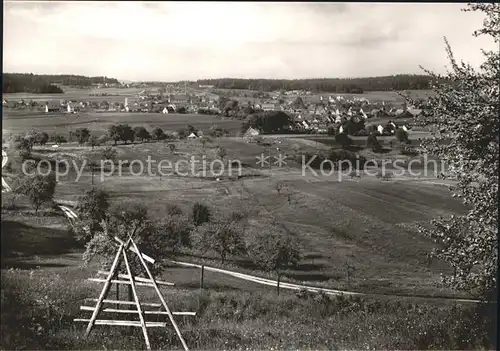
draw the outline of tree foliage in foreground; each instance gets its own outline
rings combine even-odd
[[[20,194],[27,196],[32,205],[36,213],[40,207],[43,203],[51,201],[55,192],[56,182],[55,174],[52,171],[49,175],[44,175],[38,174],[34,176],[27,176],[21,179],[19,186],[15,189],[15,193]]]
[[[77,210],[79,217],[82,221],[87,229],[83,232],[85,238],[91,237],[94,232],[103,230],[101,225],[102,221],[106,219],[109,206],[109,194],[103,190],[95,188],[86,191],[83,196],[80,197],[78,201]]]
[[[149,219],[147,210],[144,206],[138,205],[125,205],[119,206],[112,210],[106,220],[102,221],[102,230],[92,233],[92,237],[86,244],[86,250],[83,257],[85,263],[90,262],[93,258],[97,258],[103,267],[109,267],[115,257],[117,250],[116,242],[113,238],[116,236],[125,242],[132,236],[140,251],[150,256],[156,260],[154,265],[148,265],[153,275],[158,275],[165,267],[165,263],[162,259],[170,252],[166,249],[165,239],[163,233],[156,224]],[[135,253],[128,251],[127,253],[132,270],[136,275],[145,274],[139,259]],[[122,271],[125,272],[124,267],[122,262]]]
[[[194,225],[195,226],[199,226],[207,222],[209,222],[212,216],[210,209],[208,206],[202,203],[197,202],[193,205],[192,212],[192,221]]]
[[[206,222],[200,226],[196,227],[193,233],[195,244],[201,251],[213,251],[221,258],[221,264],[225,262],[229,255],[236,255],[244,253],[246,251],[243,239],[243,232],[238,223],[227,219],[222,219],[210,222]]]
[[[466,215],[435,219],[433,222],[434,228],[429,230],[421,228],[422,232],[436,241],[440,245],[432,254],[451,265],[456,273],[452,276],[443,277],[444,282],[457,289],[466,291],[483,298],[494,291],[497,283],[498,236],[498,183],[499,161],[499,114],[500,55],[498,51],[483,51],[484,61],[478,71],[464,63],[459,63],[455,60],[450,46],[445,38],[446,48],[452,68],[444,77],[428,71],[435,81],[447,81],[450,82],[432,85],[436,95],[429,98],[427,102],[420,104],[425,116],[419,121],[424,125],[434,125],[435,129],[434,138],[422,142],[426,152],[447,160],[450,167],[449,175],[456,177],[458,184],[452,188],[453,196],[462,199],[469,209]],[[471,4],[465,11],[482,11],[486,16],[482,29],[475,32],[474,36],[486,35],[491,36],[496,44],[500,45],[500,4]],[[444,143],[445,138],[451,142]]]
[[[265,270],[277,272],[281,269],[291,266],[296,266],[300,260],[300,248],[290,235],[277,231],[270,233],[259,233],[253,242],[249,247],[249,251],[253,261],[261,268]]]

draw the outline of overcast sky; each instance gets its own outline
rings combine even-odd
[[[486,38],[474,38],[471,33],[482,26],[482,14],[460,11],[466,4],[356,3],[280,3],[154,2],[38,2],[4,1],[3,71],[54,74],[104,75],[122,80],[176,80],[230,77],[261,78],[354,77],[387,75],[402,73],[422,73],[418,65],[443,73],[447,60],[442,36],[447,37],[457,57],[477,67],[482,59],[480,48],[494,49],[495,45]]]

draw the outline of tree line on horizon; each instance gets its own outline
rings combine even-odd
[[[3,76],[3,93],[16,93],[20,92],[33,93],[63,93],[64,91],[59,87],[60,85],[71,86],[79,86],[86,87],[95,84],[111,83],[118,84],[119,82],[116,78],[102,77],[89,77],[78,75],[42,75],[30,73],[5,73]]]
[[[427,75],[418,75],[403,74],[399,75],[376,77],[354,78],[325,78],[303,79],[244,79],[234,78],[206,79],[198,80],[197,83],[203,85],[212,85],[216,88],[225,89],[242,89],[268,91],[290,90],[305,90],[313,92],[348,93],[354,94],[369,91],[413,90],[430,89],[430,83],[431,77]]]

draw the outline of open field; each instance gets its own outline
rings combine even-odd
[[[51,133],[68,133],[68,130],[85,127],[89,129],[97,135],[105,132],[109,126],[118,123],[125,123],[129,124],[133,127],[138,126],[143,126],[150,130],[157,126],[167,131],[175,131],[185,127],[189,124],[202,131],[208,131],[211,126],[215,124],[232,132],[240,131],[241,127],[241,121],[228,119],[222,119],[212,115],[190,114],[175,114],[114,112],[90,113],[69,114],[59,113],[28,112],[20,113],[22,112],[12,113],[4,112],[3,121],[3,134],[27,132],[27,130],[34,129]]]
[[[145,88],[126,88],[122,89],[114,88],[103,88],[97,89],[93,88],[83,89],[73,89],[62,89],[66,92],[59,94],[42,94],[20,93],[11,93],[3,94],[3,98],[7,100],[21,100],[21,99],[37,101],[58,100],[72,100],[95,101],[103,101],[114,102],[119,101],[123,102],[126,97],[132,98]],[[110,94],[110,96],[90,96],[90,94]]]
[[[228,150],[227,159],[239,159],[243,165],[242,175],[248,175],[239,179],[223,175],[218,183],[213,177],[180,176],[176,175],[159,177],[155,169],[153,175],[131,175],[127,168],[121,176],[95,177],[96,183],[111,194],[114,203],[141,203],[147,206],[153,218],[160,218],[169,204],[177,204],[187,213],[194,202],[201,201],[220,212],[240,211],[247,214],[249,231],[264,230],[271,221],[276,221],[300,241],[305,253],[305,260],[298,269],[286,271],[283,275],[292,281],[318,283],[333,288],[347,288],[344,267],[348,263],[356,268],[356,274],[349,280],[349,286],[354,290],[384,293],[429,294],[448,294],[435,286],[441,272],[447,272],[447,268],[436,262],[429,264],[425,255],[432,249],[432,244],[416,232],[415,223],[424,223],[436,216],[460,213],[464,210],[461,204],[450,196],[446,188],[403,177],[390,182],[384,182],[369,176],[363,176],[361,180],[353,181],[345,175],[340,183],[336,172],[330,176],[315,176],[309,172],[303,175],[299,164],[291,158],[293,148],[299,146],[301,150],[313,152],[320,148],[328,150],[328,146],[294,138],[284,139],[280,145],[281,152],[291,156],[284,167],[261,168],[256,163],[256,156],[269,153],[269,148],[255,144],[249,144],[238,138],[220,138],[204,148],[198,140],[177,142],[174,154],[161,143],[152,143],[117,146],[119,160],[145,160],[147,156],[156,161],[167,159],[173,163],[194,156],[200,159],[204,154],[209,161],[216,158],[215,147],[222,146]],[[91,185],[91,175],[85,171],[77,183],[71,173],[57,185],[56,198],[73,200]],[[61,146],[56,153],[78,156],[92,154],[89,148]],[[280,196],[274,188],[277,181],[286,182],[286,190]],[[236,260],[234,264],[248,267],[248,262]],[[44,153],[46,157],[55,152],[46,146]],[[287,194],[291,194],[292,202],[287,201]],[[98,155],[98,147],[93,153]],[[271,156],[277,155],[273,150]]]
[[[449,273],[449,268],[439,262],[426,259],[434,244],[419,235],[415,227],[417,223],[426,224],[430,218],[464,212],[464,208],[443,186],[432,184],[433,176],[418,180],[402,176],[386,183],[368,175],[356,180],[345,177],[340,181],[335,173],[329,176],[302,174],[299,164],[291,158],[295,150],[308,151],[329,150],[331,146],[303,138],[284,137],[277,146],[289,157],[285,166],[260,167],[254,158],[261,154],[277,154],[272,148],[232,137],[216,139],[204,146],[197,140],[176,141],[174,153],[162,143],[117,145],[119,160],[167,159],[172,162],[205,156],[209,162],[216,158],[215,148],[222,146],[228,150],[227,159],[239,159],[244,167],[240,179],[223,174],[218,182],[213,177],[170,175],[161,177],[147,174],[133,175],[126,168],[122,176],[95,176],[95,184],[109,192],[113,204],[142,204],[147,206],[151,219],[163,218],[168,205],[176,204],[188,214],[194,202],[202,201],[218,213],[243,212],[246,216],[246,240],[278,223],[284,231],[298,239],[303,251],[303,258],[297,267],[283,271],[282,281],[389,296],[352,301],[321,296],[301,298],[296,292],[283,290],[276,297],[275,288],[211,272],[204,272],[204,292],[199,291],[199,270],[175,266],[168,267],[160,279],[176,283],[176,288],[163,289],[168,304],[174,311],[197,311],[197,317],[176,317],[190,350],[297,348],[364,348],[370,346],[405,349],[431,347],[419,336],[437,328],[441,320],[461,321],[452,312],[453,301],[424,299],[416,296],[464,297],[438,286],[440,273]],[[127,330],[98,327],[88,340],[83,339],[84,325],[74,325],[72,318],[84,318],[88,315],[78,309],[85,298],[97,296],[101,285],[87,281],[99,268],[96,262],[82,266],[82,244],[75,241],[66,219],[62,213],[45,206],[36,216],[23,197],[16,200],[17,209],[8,209],[9,196],[2,196],[2,306],[35,306],[29,311],[8,309],[1,314],[7,325],[34,325],[19,334],[7,332],[2,345],[23,345],[27,348],[98,349],[106,348],[135,349],[144,347],[139,329],[130,334]],[[185,252],[176,259],[223,267],[274,279],[274,275],[260,271],[245,257],[233,257],[223,266],[214,255]],[[61,158],[79,159],[83,156],[98,157],[101,149],[65,144],[55,151],[50,146],[34,148],[33,155],[51,159]],[[56,188],[55,199],[74,200],[92,185],[90,172],[85,171],[77,183],[74,172],[61,179]],[[159,329],[151,332],[153,346],[163,348],[178,348],[179,344],[172,333]],[[139,288],[140,297],[149,302],[155,302],[151,289]],[[279,195],[274,188],[279,180],[287,186]],[[348,280],[345,271],[347,264],[354,269]],[[15,175],[3,171],[3,176],[11,181]],[[360,332],[353,336],[347,331],[356,329]],[[22,291],[18,298],[12,295],[14,291]],[[419,314],[412,306],[418,302]],[[458,344],[464,349],[469,344]]]

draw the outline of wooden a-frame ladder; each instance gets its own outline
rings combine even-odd
[[[166,327],[168,324],[164,322],[146,322],[144,318],[145,314],[156,315],[168,315],[169,319],[175,330],[183,346],[184,350],[188,351],[188,348],[172,315],[195,315],[195,312],[171,312],[162,294],[159,289],[158,285],[174,285],[173,283],[163,282],[155,280],[145,261],[147,261],[154,264],[155,260],[139,251],[137,246],[130,235],[129,239],[125,242],[116,237],[114,239],[119,246],[115,257],[109,272],[105,272],[99,271],[99,273],[107,275],[106,279],[100,279],[90,278],[91,281],[103,282],[104,286],[98,299],[92,299],[97,302],[96,307],[88,306],[80,306],[80,310],[94,311],[90,319],[74,319],[75,322],[88,322],[85,337],[88,337],[94,325],[103,325],[130,326],[141,327],[144,337],[147,349],[150,351],[151,347],[147,331],[147,327]],[[107,296],[113,283],[118,284],[126,284],[130,286],[134,301],[128,301],[110,300],[106,299]],[[154,288],[162,304],[144,303],[140,303],[135,286],[146,286]],[[100,312],[138,314],[140,321],[110,320],[98,320],[97,318]],[[134,276],[130,266],[127,251],[131,251],[138,255],[141,265],[149,278],[143,278]],[[125,310],[119,309],[103,308],[104,303],[132,305],[136,305],[136,309]],[[144,311],[141,306],[164,307],[164,311]],[[119,266],[122,259],[123,260],[128,274],[119,274]],[[126,280],[118,280],[123,277]]]

